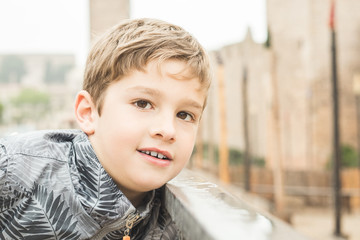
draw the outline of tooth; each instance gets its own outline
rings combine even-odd
[[[145,153],[149,155],[151,153],[149,151],[145,151],[147,152]]]
[[[164,157],[165,156],[159,153],[158,156],[158,158],[163,159]]]
[[[157,153],[153,151],[151,151],[151,156],[152,156],[156,157],[157,155]]]

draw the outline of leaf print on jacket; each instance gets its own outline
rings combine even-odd
[[[72,174],[77,176],[77,180],[78,184],[74,184],[74,187],[84,208],[101,226],[105,225],[109,220],[118,218],[118,216],[123,216],[129,208],[131,204],[128,200],[117,187],[117,186],[113,180],[101,165],[93,151],[91,146],[85,142],[83,143],[80,142],[75,145],[76,161],[75,165],[77,174]]]
[[[114,181],[107,173],[98,160],[87,135],[79,130],[45,130],[15,135],[0,139],[0,239],[10,240],[27,239],[91,239],[95,237],[99,239],[122,239],[126,219],[136,213],[141,216],[141,221],[135,225],[131,232],[131,238],[135,240],[143,239],[148,233],[151,240],[159,240],[173,232],[174,225],[164,227],[161,220],[166,216],[159,216],[160,200],[160,189],[149,192],[148,196],[145,200],[143,205],[136,209],[119,189]],[[168,221],[172,221],[167,214]]]
[[[76,226],[77,222],[69,212],[69,207],[67,207],[65,201],[61,200],[61,195],[55,196],[53,191],[48,192],[46,188],[40,185],[34,184],[35,188],[31,197],[24,200],[20,205],[15,208],[9,209],[6,213],[2,211],[2,215],[0,219],[0,225],[2,230],[4,226],[8,226],[0,235],[1,239],[6,239],[6,236],[16,239],[78,239],[80,235],[74,230]]]

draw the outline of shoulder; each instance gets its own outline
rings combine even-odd
[[[146,235],[144,239],[145,240],[181,240],[184,238],[183,237],[180,231],[173,220],[171,218],[166,209],[162,208],[161,208],[155,225]]]
[[[69,153],[71,152],[72,144],[71,140],[81,133],[77,131],[62,131],[37,131],[13,135],[0,139],[0,203],[3,196],[10,198],[18,198],[24,194],[31,194],[34,189],[35,185],[40,183],[49,184],[53,186],[57,185],[68,179],[67,168],[68,170]]]
[[[158,189],[157,193],[161,193],[160,194],[160,196],[157,194],[157,200],[156,202],[160,203],[158,209],[157,207],[158,214],[154,214],[154,211],[153,213],[155,217],[157,218],[153,220],[156,222],[148,233],[144,239],[147,240],[154,240],[158,239],[165,240],[179,240],[183,239],[182,235],[180,231],[171,217],[167,210],[163,201],[164,201],[162,194],[163,188],[159,189]]]
[[[0,139],[0,154],[5,155],[14,155],[19,154],[33,156],[39,156],[51,158],[57,158],[61,155],[65,154],[72,143],[72,141],[74,138],[82,133],[80,130],[42,130],[40,131],[36,131],[12,135]]]

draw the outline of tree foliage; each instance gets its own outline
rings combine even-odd
[[[26,88],[19,93],[19,95],[15,96],[11,101],[15,106],[34,105],[48,105],[50,101],[50,96],[46,93],[34,89]]]
[[[10,100],[11,105],[13,105],[15,110],[12,117],[15,122],[20,123],[30,120],[34,121],[39,119],[46,115],[46,114],[50,109],[50,95],[46,93],[34,89],[24,88],[18,95],[14,97]]]

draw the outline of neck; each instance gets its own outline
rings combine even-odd
[[[139,207],[142,204],[145,197],[148,193],[149,192],[138,192],[128,191],[124,189],[120,189],[123,193],[129,200],[135,208]]]

